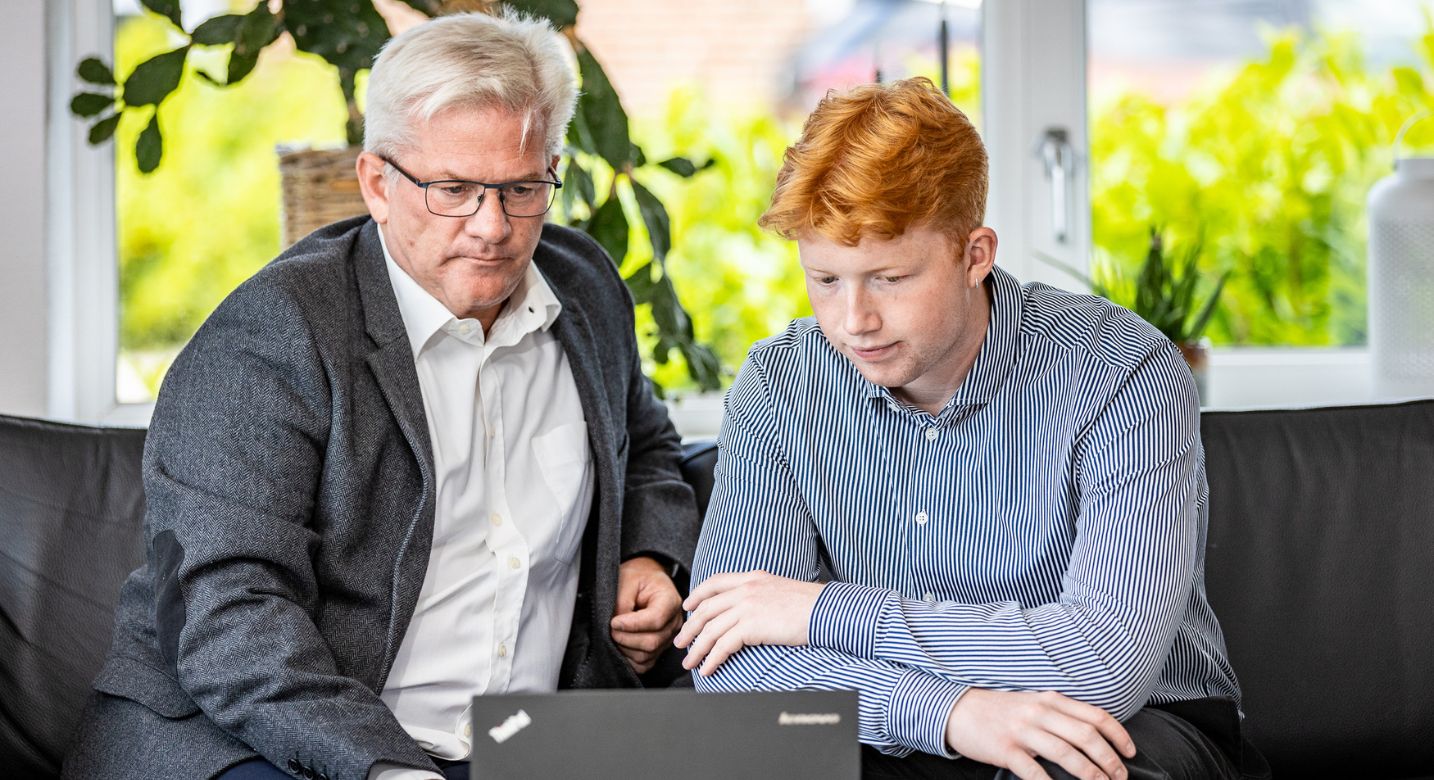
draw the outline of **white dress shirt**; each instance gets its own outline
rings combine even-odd
[[[578,390],[563,349],[550,330],[562,306],[533,263],[486,336],[477,319],[458,319],[396,264],[384,244],[387,268],[412,348],[435,461],[436,513],[429,563],[418,601],[381,696],[410,736],[430,755],[451,760],[467,758],[471,749],[470,698],[476,694],[555,691],[570,628],[579,573],[579,551],[593,495],[592,462]],[[435,777],[430,771],[375,767],[382,780]]]

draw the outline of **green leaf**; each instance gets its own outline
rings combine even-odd
[[[146,128],[140,134],[136,143],[136,157],[139,170],[143,173],[149,173],[156,169],[162,157],[163,148],[162,137],[158,124],[156,111]]]
[[[97,145],[106,141],[112,137],[119,122],[122,114],[117,112],[95,123],[88,132],[88,144]]]
[[[624,170],[631,161],[632,147],[630,139],[628,118],[613,87],[602,68],[589,51],[582,49],[577,54],[582,81],[582,92],[579,101],[586,129],[591,135],[592,147],[583,150],[599,155],[617,171]]]
[[[576,203],[580,202],[586,206],[590,213],[594,210],[596,197],[594,184],[590,174],[575,160],[570,160],[564,173],[563,180],[563,186],[561,190],[564,211],[571,214]]]
[[[573,0],[508,0],[507,5],[534,15],[548,19],[559,30],[574,26],[577,20],[578,10],[578,4]]]
[[[586,232],[607,250],[614,262],[620,266],[627,254],[629,235],[629,225],[619,198],[612,195],[596,211],[585,227]]]
[[[1185,337],[1189,340],[1198,340],[1202,335],[1211,317],[1215,312],[1225,285],[1230,272],[1226,271],[1220,275],[1212,292],[1201,311],[1187,329]]]
[[[692,177],[699,170],[695,164],[687,158],[678,156],[659,162],[658,165],[684,178]]]
[[[624,280],[632,295],[635,304],[650,303],[655,287],[653,280],[653,264],[649,261],[638,268]]]
[[[115,104],[114,96],[96,93],[79,93],[71,100],[70,111],[78,117],[93,117],[110,108]]]
[[[721,372],[720,361],[711,348],[704,344],[691,341],[679,343],[678,347],[687,364],[689,374],[698,384],[703,391],[713,391],[721,389]]]
[[[282,31],[279,18],[270,12],[267,2],[260,2],[248,13],[244,15],[234,36],[234,42],[237,50],[247,54],[255,54],[278,38]]]
[[[239,52],[237,46],[230,56],[227,70],[225,86],[230,86],[242,80],[255,68],[258,58],[258,52],[248,54]]]
[[[236,42],[242,22],[246,19],[246,15],[236,14],[225,14],[208,19],[200,24],[191,34],[192,43],[202,45],[220,45]],[[267,4],[264,9],[267,13]]]
[[[108,86],[114,86],[116,81],[112,71],[106,64],[97,58],[91,57],[82,60],[77,69],[77,75],[84,81],[93,84]]]
[[[140,0],[144,7],[169,19],[177,27],[182,28],[180,0]]]
[[[669,276],[665,274],[656,281],[650,300],[652,314],[663,340],[667,341],[667,349],[678,347],[685,341],[691,341],[693,332],[691,320],[678,298]]]
[[[190,46],[185,46],[155,56],[137,66],[125,81],[123,92],[124,103],[129,106],[157,105],[177,88],[183,74],[185,61]]]
[[[654,257],[660,262],[665,259],[671,248],[670,221],[666,209],[659,199],[644,187],[635,179],[630,180],[652,247]]]
[[[382,46],[389,38],[387,23],[378,13],[371,0],[289,0],[284,7],[283,25],[292,34],[298,49],[318,55],[336,67],[356,72],[370,67]]]

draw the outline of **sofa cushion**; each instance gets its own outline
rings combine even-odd
[[[1434,764],[1434,400],[1397,405],[1289,411],[1205,413],[1202,428],[1211,498],[1206,573],[1209,598],[1226,635],[1230,657],[1242,687],[1252,740],[1269,757],[1277,777],[1405,777],[1430,774]]]
[[[0,416],[0,753],[6,778],[54,777],[108,648],[119,588],[126,576],[143,561],[142,528],[144,505],[140,467],[144,430],[91,428]]]

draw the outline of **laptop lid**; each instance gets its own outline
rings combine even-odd
[[[554,693],[480,696],[473,698],[472,777],[487,780],[513,780],[569,776],[607,780],[671,776],[691,780],[725,780],[736,777],[768,777],[855,780],[860,777],[860,754],[857,733],[857,694],[852,691],[810,691],[759,693],[702,694],[689,690],[585,690]]]

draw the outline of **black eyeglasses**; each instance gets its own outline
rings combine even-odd
[[[424,190],[426,207],[433,215],[460,218],[466,218],[478,212],[488,189],[496,189],[499,194],[500,206],[509,217],[536,217],[545,214],[551,207],[555,199],[556,190],[562,186],[552,169],[547,170],[553,180],[513,181],[493,184],[466,180],[445,180],[421,181],[391,160],[379,157],[415,185]]]

